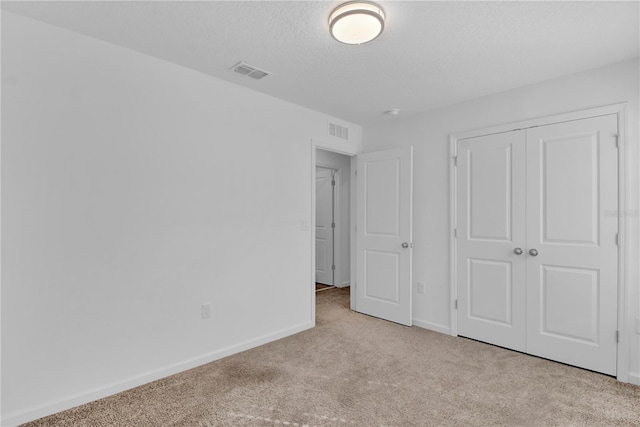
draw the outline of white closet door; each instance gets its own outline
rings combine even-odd
[[[457,240],[458,320],[458,334],[464,336],[521,351],[525,351],[525,255],[513,252],[517,249],[525,250],[525,133],[521,130],[473,138],[461,141],[458,146]]]
[[[618,208],[618,163],[616,143],[617,125],[616,114],[527,129],[527,352],[536,355],[612,375],[616,374],[617,276],[617,243],[618,221],[615,215],[602,215],[606,211],[615,212]],[[529,254],[535,250],[538,255]]]

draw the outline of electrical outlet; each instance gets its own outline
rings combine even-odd
[[[425,286],[426,286],[425,282],[418,282],[417,287],[417,293],[422,294],[426,293],[425,292]]]
[[[212,315],[212,307],[211,303],[204,303],[206,304],[202,304],[201,311],[202,318],[210,318]]]

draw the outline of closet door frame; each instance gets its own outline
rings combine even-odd
[[[629,296],[627,265],[628,248],[626,218],[626,209],[628,196],[627,185],[627,103],[620,103],[611,105],[538,118],[452,134],[449,139],[450,149],[449,169],[450,173],[450,218],[450,322],[451,328],[449,333],[453,336],[458,336],[457,313],[457,240],[456,236],[457,200],[457,149],[459,140],[553,124],[613,114],[617,115],[618,127],[618,216],[619,234],[618,257],[618,331],[619,337],[617,351],[617,379],[622,382],[629,382],[629,334],[634,331],[629,330],[631,323],[627,319]]]

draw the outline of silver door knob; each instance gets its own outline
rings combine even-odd
[[[409,243],[405,242],[401,244],[402,248],[407,249],[405,248],[409,248]]]
[[[537,256],[539,252],[537,251],[539,250],[534,249],[530,249],[529,252],[530,255],[533,256]]]
[[[517,247],[514,249],[514,253],[517,255],[521,255],[523,254],[523,250],[521,248]]]

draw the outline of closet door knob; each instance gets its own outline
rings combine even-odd
[[[537,249],[530,249],[529,252],[530,255],[533,256],[537,256],[539,252],[538,251]]]
[[[519,255],[523,254],[523,250],[521,248],[517,247],[514,249],[514,253],[517,255]]]

